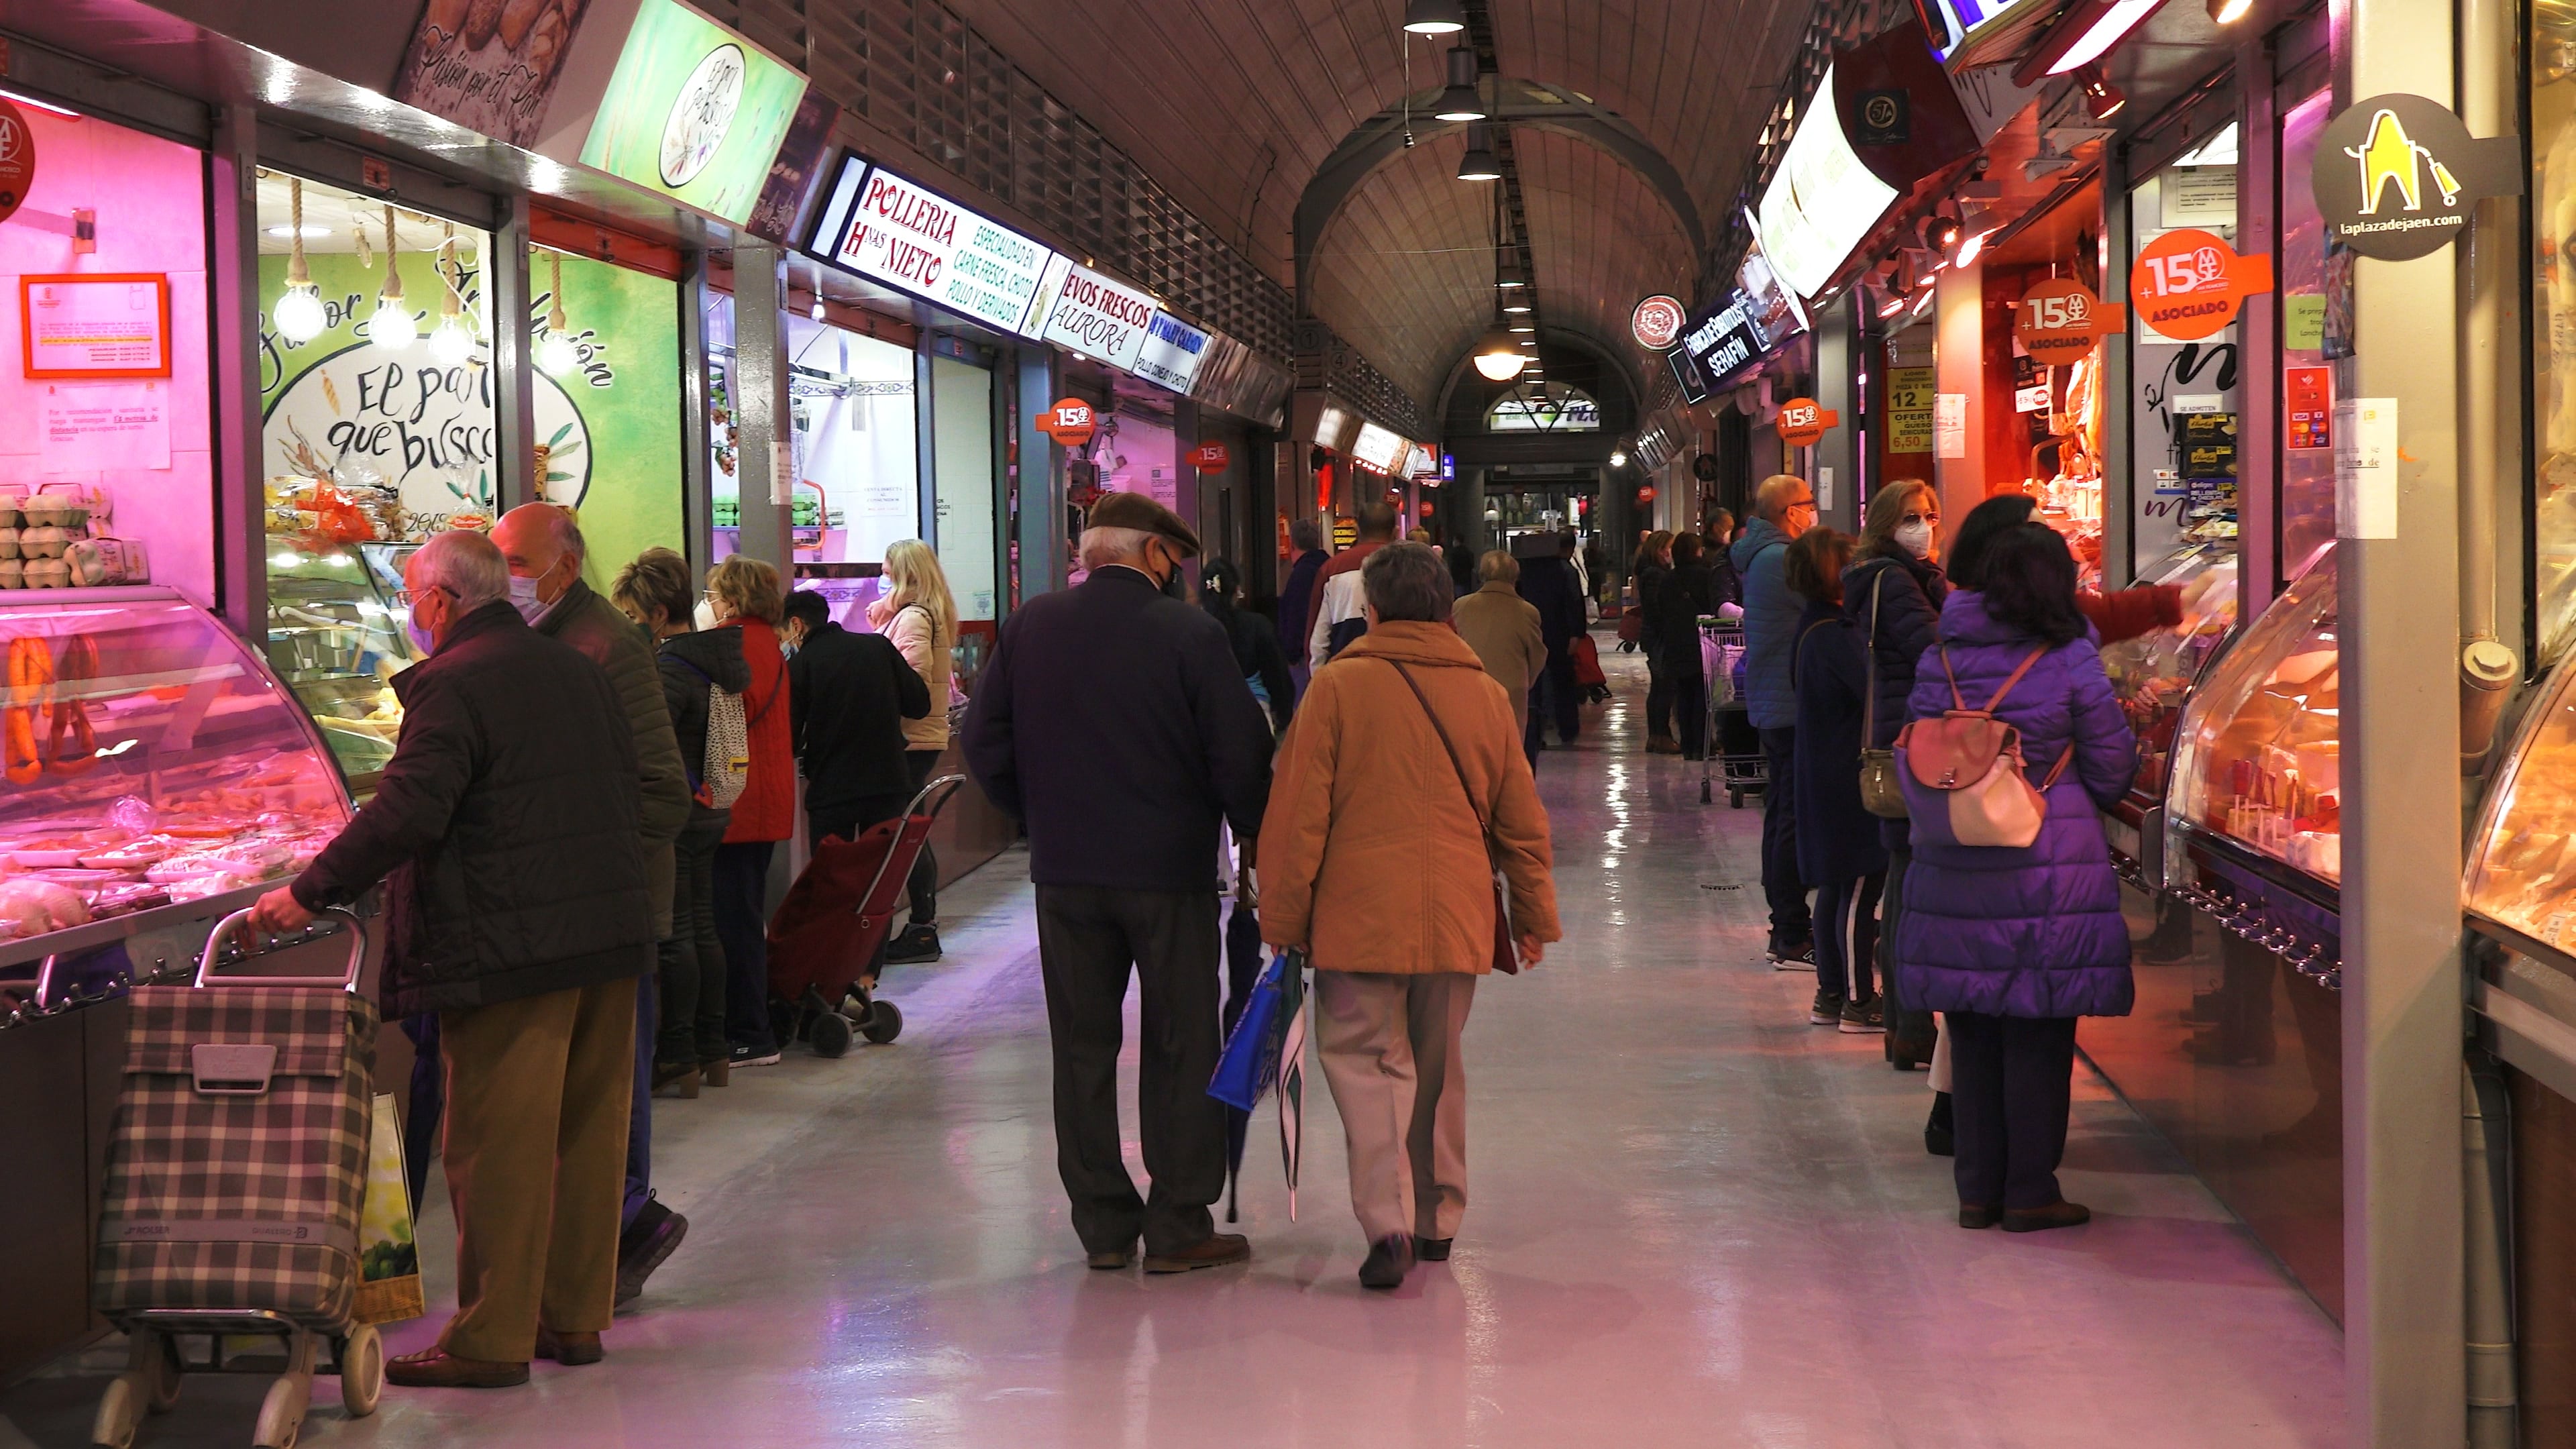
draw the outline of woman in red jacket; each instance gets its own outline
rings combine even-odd
[[[773,565],[737,554],[720,562],[708,575],[706,596],[718,626],[742,629],[742,652],[751,669],[751,685],[742,695],[750,759],[744,791],[732,807],[731,821],[714,857],[714,923],[728,963],[728,1033],[733,1067],[778,1063],[781,1054],[769,1014],[765,941],[767,881],[775,845],[789,836],[794,824],[796,779],[786,673],[777,630],[784,611],[779,573]]]

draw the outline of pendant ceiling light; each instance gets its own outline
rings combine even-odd
[[[1534,306],[1525,292],[1502,292],[1502,309],[1506,314],[1523,315],[1530,313]]]
[[[546,323],[546,334],[536,347],[536,358],[540,367],[551,374],[560,376],[571,371],[580,361],[579,349],[572,337],[564,308],[560,261],[561,252],[550,252],[550,307]]]
[[[387,204],[382,211],[387,269],[376,309],[369,321],[369,334],[372,344],[389,351],[399,351],[409,347],[419,336],[417,323],[405,299],[398,268],[398,250],[394,208]]]
[[[1508,330],[1515,334],[1535,334],[1537,324],[1526,315],[1513,317],[1508,324]],[[1525,307],[1522,312],[1527,313]]]
[[[1458,46],[1447,51],[1447,86],[1434,105],[1435,119],[1451,122],[1469,122],[1485,120],[1490,115],[1478,90],[1479,71],[1476,53],[1470,47]]]
[[[1481,338],[1475,350],[1473,360],[1478,373],[1490,381],[1503,382],[1517,378],[1528,360],[1516,344],[1511,333],[1497,324]]]
[[[1453,34],[1465,29],[1466,21],[1460,0],[1408,0],[1403,28],[1410,33],[1425,35]]]
[[[443,284],[440,322],[430,335],[429,346],[432,355],[442,366],[457,367],[472,361],[476,340],[476,329],[465,313],[457,280],[462,271],[462,264],[454,254],[459,244],[452,222],[432,263]]]
[[[1528,286],[1528,274],[1515,256],[1506,255],[1498,268],[1497,286],[1507,289],[1519,289]]]
[[[1461,161],[1457,174],[1457,180],[1471,182],[1492,182],[1502,179],[1499,164],[1491,148],[1487,127],[1480,122],[1468,126],[1468,148]]]
[[[309,272],[305,252],[301,179],[290,178],[290,230],[292,238],[284,290],[272,309],[272,320],[279,334],[291,344],[307,343],[320,334],[327,322],[327,315]]]

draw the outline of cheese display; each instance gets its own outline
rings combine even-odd
[[[2330,551],[2286,590],[2212,669],[2193,695],[2176,736],[2167,806],[2171,816],[2330,882],[2340,882],[2339,667],[2334,556]]]
[[[2464,898],[2469,910],[2552,945],[2576,952],[2576,793],[2568,787],[2576,778],[2576,675],[2563,663],[2547,682],[2542,700],[2527,712],[2486,801],[2473,837]]]
[[[233,633],[205,612],[164,590],[134,590],[131,597],[21,595],[0,602],[0,656],[5,656],[9,686],[0,699],[0,944],[287,877],[321,850],[350,817],[347,793],[294,696]]]
[[[2239,560],[2231,545],[2191,544],[2167,559],[2143,581],[2182,587],[2182,623],[2102,647],[2101,656],[2124,712],[2139,739],[2140,768],[2132,790],[2140,794],[2161,797],[2168,779],[2170,758],[2188,692],[2233,631],[2238,617]]]
[[[368,790],[390,751],[401,722],[401,708],[390,685],[391,677],[414,661],[403,609],[394,602],[401,587],[401,566],[417,544],[373,541],[315,550],[280,548],[269,560],[268,660],[304,703],[355,789]]]

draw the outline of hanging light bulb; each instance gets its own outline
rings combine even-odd
[[[399,351],[409,347],[419,336],[417,323],[405,300],[398,268],[398,251],[393,208],[387,204],[383,213],[387,270],[376,309],[370,318],[369,335],[374,345],[389,351]]]
[[[272,321],[282,337],[291,344],[304,344],[320,334],[327,322],[327,314],[318,296],[318,288],[310,276],[305,254],[301,179],[290,177],[290,203],[292,238],[285,288],[272,308]]]
[[[1467,128],[1467,149],[1456,174],[1457,180],[1471,182],[1491,182],[1501,179],[1501,172],[1484,123],[1470,123]]]
[[[457,288],[456,273],[462,268],[452,257],[456,241],[453,224],[446,227],[446,237],[432,265],[444,283],[440,322],[429,338],[430,353],[442,366],[457,367],[472,361],[477,338],[471,322],[465,315],[461,296]]]
[[[546,335],[536,347],[536,361],[549,374],[560,376],[573,370],[580,362],[579,348],[571,336],[562,299],[560,252],[550,252],[550,308],[546,323]]]
[[[1409,0],[1403,29],[1414,34],[1431,35],[1453,34],[1466,28],[1466,20],[1460,0]]]
[[[1480,339],[1473,360],[1478,373],[1490,381],[1508,381],[1518,376],[1529,359],[1516,344],[1512,334],[1498,325]]]
[[[1479,65],[1476,53],[1470,46],[1452,47],[1447,54],[1447,84],[1441,96],[1435,101],[1433,113],[1436,119],[1449,122],[1482,121],[1491,113],[1479,94]]]

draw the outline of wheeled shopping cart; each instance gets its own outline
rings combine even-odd
[[[274,1372],[251,1442],[260,1449],[294,1449],[316,1372],[337,1372],[344,1409],[354,1417],[373,1413],[383,1387],[385,1359],[377,1329],[354,1321],[361,1273],[358,1239],[368,1177],[376,1009],[359,990],[368,937],[356,917],[333,910],[351,946],[344,975],[217,976],[227,938],[248,922],[239,910],[213,928],[192,985],[137,987],[102,1208],[93,1282],[93,1305],[129,1337],[129,1367],[107,1387],[93,1424],[95,1445],[128,1449],[144,1416],[174,1407],[185,1373]]]
[[[1723,782],[1731,808],[1741,808],[1746,794],[1764,792],[1768,784],[1767,765],[1758,730],[1751,725],[1743,691],[1744,631],[1740,619],[1702,617],[1700,621],[1703,669],[1709,682],[1706,694],[1709,704],[1706,749],[1703,755],[1702,803],[1713,801],[1715,784]]]
[[[891,1003],[873,999],[875,961],[939,812],[966,781],[961,774],[929,780],[899,817],[864,829],[855,840],[825,839],[790,889],[768,926],[767,949],[772,1018],[782,1044],[792,1038],[806,1040],[821,1057],[838,1058],[850,1048],[853,1030],[874,1044],[892,1043],[902,1029],[902,1013]]]

